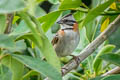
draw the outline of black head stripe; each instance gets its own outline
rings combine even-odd
[[[76,21],[72,20],[67,20],[70,22],[76,23]]]
[[[66,24],[70,26],[71,26],[75,25],[73,24],[77,22],[73,20],[67,20],[67,22],[63,22]]]
[[[64,24],[66,22],[75,23],[77,21],[72,20],[68,20],[67,19],[63,20]]]
[[[73,30],[73,28],[63,28],[65,29],[61,29],[64,30]]]

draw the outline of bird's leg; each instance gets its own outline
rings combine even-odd
[[[71,58],[74,59],[78,67],[79,65],[80,58],[78,57],[79,56],[69,55],[73,57]],[[76,68],[77,68],[77,67],[76,66]]]
[[[78,66],[74,68],[77,68],[79,66],[80,58],[77,56],[71,55],[69,56],[73,56],[72,57],[71,61],[72,60],[74,59],[77,65]],[[64,73],[64,70],[68,70],[68,68],[66,67],[62,67],[61,71],[62,75],[64,75],[63,71]]]

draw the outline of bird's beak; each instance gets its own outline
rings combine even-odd
[[[63,21],[60,20],[56,22],[59,24],[63,24]]]

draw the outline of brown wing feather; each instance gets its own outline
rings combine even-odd
[[[58,40],[59,40],[58,35],[58,33],[53,39],[51,43],[53,44],[51,45],[57,44]]]
[[[52,45],[54,45],[57,44],[59,40],[60,41],[61,40],[61,37],[63,37],[64,36],[64,30],[59,30],[53,39],[51,43],[52,43]],[[60,36],[62,36],[60,37]]]

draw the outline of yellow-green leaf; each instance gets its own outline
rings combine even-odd
[[[117,10],[116,3],[114,1],[110,6],[111,9]]]
[[[12,22],[13,25],[19,18],[20,20],[20,17],[18,16],[14,16],[14,18]]]
[[[110,22],[109,17],[102,23],[101,28],[100,32],[101,31],[102,32],[106,29],[109,24],[109,20]]]

